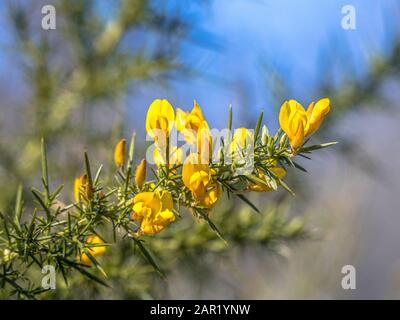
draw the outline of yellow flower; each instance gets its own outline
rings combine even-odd
[[[140,222],[140,234],[153,234],[158,233],[175,220],[175,216],[172,211],[173,209],[173,200],[171,195],[168,191],[164,190],[163,191],[147,192],[138,193],[134,198],[133,215],[133,219]]]
[[[168,100],[164,99],[155,99],[150,106],[147,113],[146,122],[146,130],[148,134],[156,140],[156,142],[161,142],[162,145],[164,145],[166,140],[170,133],[173,127],[175,117],[174,110]]]
[[[82,194],[84,194],[85,195],[87,199],[91,199],[93,194],[91,187],[88,182],[87,175],[85,174],[81,176],[74,179],[74,191],[75,201],[78,202],[82,200]]]
[[[254,143],[254,136],[253,132],[250,131],[245,128],[239,128],[235,130],[232,140],[231,145],[231,151],[234,156],[235,160],[237,158],[243,158],[245,152],[250,151],[247,149],[251,146],[249,145]]]
[[[201,109],[197,102],[194,99],[194,106],[191,112],[186,112],[177,107],[176,114],[176,126],[177,130],[183,134],[186,141],[190,143],[195,144],[197,140],[197,133],[202,124],[205,120]]]
[[[200,156],[200,159],[202,164],[208,164],[210,161],[212,157],[212,136],[208,125],[206,121],[202,121],[202,122],[197,132],[197,151]]]
[[[105,253],[106,249],[106,246],[95,246],[91,247],[89,246],[87,249],[92,256],[95,257],[99,256]],[[89,236],[86,242],[88,245],[96,245],[104,243],[101,238],[95,235],[91,235],[93,236]],[[86,253],[82,253],[78,258],[78,261],[82,264],[90,266],[92,262],[89,257]]]
[[[266,180],[266,176],[262,169],[258,169],[256,173],[259,178],[265,181],[265,184],[253,182],[249,184],[249,190],[255,191],[258,192],[267,192],[273,190],[273,188],[269,186],[267,181]],[[286,174],[286,170],[283,168],[276,166],[276,160],[274,163],[274,167],[273,167],[269,169],[273,174],[279,178],[284,178]]]
[[[303,144],[304,138],[314,133],[319,127],[327,113],[330,111],[330,100],[327,98],[319,100],[316,104],[311,103],[306,111],[302,105],[295,100],[285,101],[281,107],[279,116],[279,120],[281,128],[288,136],[293,149],[296,150]]]
[[[301,146],[304,140],[305,136],[305,132],[308,120],[307,115],[304,109],[301,104],[294,100],[285,101],[280,110],[279,119],[280,125],[282,129],[288,136],[290,140],[293,149],[296,150]]]
[[[220,185],[212,180],[212,175],[216,173],[210,168],[208,164],[204,164],[200,162],[201,160],[198,154],[190,154],[185,161],[183,166],[182,173],[182,179],[185,185],[192,193],[194,198],[198,201],[200,205],[205,207],[210,208],[216,203],[220,195],[221,191]]]
[[[175,146],[170,146],[170,153],[169,160],[170,168],[171,168],[176,165],[178,165],[182,163],[183,154],[181,149]],[[163,165],[166,165],[166,148],[164,147],[155,147],[153,155],[155,164],[159,167]]]
[[[308,125],[306,129],[306,134],[304,135],[308,136],[311,135],[318,129],[326,115],[330,110],[330,102],[329,98],[323,98],[316,103],[312,102],[307,109]]]
[[[125,139],[121,139],[117,144],[115,148],[114,155],[114,160],[115,164],[118,168],[122,168],[124,166],[125,160],[125,151],[126,141]]]
[[[143,159],[138,166],[135,173],[135,181],[138,187],[141,189],[145,181],[146,177],[146,171],[147,163],[145,159]]]
[[[80,196],[81,188],[83,184],[82,183],[82,179],[80,179],[84,176],[76,178],[75,177],[74,184],[74,191],[75,201],[78,202],[80,201]]]

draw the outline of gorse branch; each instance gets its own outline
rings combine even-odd
[[[261,122],[264,115],[260,114],[254,130],[243,128],[236,129],[231,138],[223,140],[219,149],[197,101],[190,113],[177,108],[176,113],[168,101],[156,99],[150,106],[146,118],[146,131],[154,140],[153,159],[143,159],[134,171],[135,133],[130,139],[128,153],[125,139],[120,140],[113,151],[116,168],[115,181],[110,185],[104,185],[102,179],[102,165],[94,172],[88,153],[84,153],[85,173],[74,180],[74,202],[67,205],[59,201],[62,186],[51,189],[49,185],[48,161],[44,140],[41,145],[42,171],[42,190],[30,188],[35,201],[31,215],[22,221],[24,209],[21,187],[17,192],[14,213],[10,215],[0,214],[3,226],[0,232],[0,285],[19,298],[33,298],[48,291],[36,285],[31,277],[31,271],[50,264],[59,272],[67,285],[72,274],[79,273],[90,281],[106,286],[109,276],[99,259],[116,242],[131,241],[145,262],[162,276],[166,275],[158,257],[152,251],[161,252],[157,248],[165,233],[175,241],[176,253],[190,247],[207,248],[209,243],[214,243],[210,248],[225,247],[231,242],[244,241],[266,243],[296,236],[303,226],[299,221],[288,222],[275,214],[263,217],[263,212],[247,196],[252,192],[267,192],[276,190],[281,187],[293,193],[284,180],[289,167],[299,168],[292,159],[335,144],[333,143],[305,146],[306,139],[318,129],[331,105],[327,98],[311,104],[307,111],[293,99],[282,104],[279,120],[282,128],[273,136]],[[230,200],[234,195],[257,213],[254,217],[240,218],[234,228],[224,223],[224,213],[213,213],[213,208],[225,194]],[[192,227],[195,235],[204,234],[202,240],[187,244],[189,237],[179,240],[178,234],[170,224],[183,225],[183,216],[187,214],[194,215],[200,227]],[[190,148],[188,153],[172,139],[171,133],[174,128],[182,135]],[[147,178],[147,165],[152,163],[153,180]],[[230,108],[228,121],[229,133],[232,129],[232,109]],[[191,228],[184,227],[189,234]]]

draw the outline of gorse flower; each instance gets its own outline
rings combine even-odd
[[[221,188],[217,182],[213,181],[212,177],[215,173],[208,164],[201,163],[201,160],[198,154],[190,154],[185,161],[183,165],[182,172],[182,179],[185,185],[192,193],[194,197],[202,207],[210,208],[215,205],[219,197],[221,192]]]
[[[307,110],[307,115],[308,121],[306,129],[305,136],[309,136],[313,134],[319,127],[327,114],[330,110],[330,100],[327,98],[323,98],[316,103],[312,102],[309,106]]]
[[[142,160],[138,166],[135,173],[135,181],[137,185],[139,188],[140,189],[142,188],[146,178],[146,173],[147,161],[144,159],[142,159]]]
[[[327,113],[330,111],[330,100],[327,98],[319,100],[316,104],[311,103],[306,111],[302,105],[295,100],[286,101],[282,104],[279,115],[279,122],[282,129],[287,135],[289,137],[292,148],[295,151],[302,146],[304,139],[314,133],[318,129]]]
[[[83,175],[74,179],[74,192],[75,200],[76,202],[80,202],[82,200],[82,196],[86,197],[87,199],[91,199],[93,194],[93,190],[89,184],[86,174]]]
[[[84,176],[79,177],[75,178],[74,183],[74,193],[75,201],[78,202],[80,201],[81,195],[81,189],[85,182],[83,181],[82,181]]]
[[[179,108],[177,108],[176,113],[176,129],[183,134],[186,141],[192,144],[195,144],[197,140],[197,135],[199,128],[203,125],[204,127],[203,121],[205,121],[202,110],[196,101],[194,99],[194,106],[191,112],[186,112]]]
[[[87,250],[91,256],[96,257],[102,255],[106,252],[106,246],[97,246],[104,243],[101,238],[95,235],[89,236],[86,242],[86,244],[91,245],[95,245],[93,246],[88,246]],[[90,258],[86,253],[82,253],[78,258],[78,262],[85,265],[89,266],[93,263],[92,262]]]
[[[182,133],[186,141],[191,144],[196,146],[197,152],[200,156],[201,163],[207,163],[211,160],[212,154],[212,138],[210,130],[207,122],[204,117],[203,113],[198,103],[194,99],[194,106],[191,112],[186,112],[178,108],[176,114],[176,127],[178,131]]]
[[[175,117],[174,110],[172,106],[167,99],[156,99],[150,106],[147,113],[146,122],[146,130],[150,137],[154,138],[156,142],[163,146],[164,146],[169,135],[174,125]]]
[[[117,144],[115,148],[114,155],[114,160],[115,164],[118,168],[122,168],[124,166],[125,160],[125,151],[126,141],[125,139],[121,139]]]
[[[140,223],[139,234],[153,234],[158,233],[175,220],[175,216],[173,212],[173,200],[171,194],[165,190],[162,191],[144,192],[137,194],[134,198],[133,214],[132,218]]]
[[[206,121],[204,119],[198,129],[197,134],[197,152],[200,156],[200,163],[207,164],[211,161],[212,155],[212,136],[208,125]]]
[[[301,146],[305,137],[305,132],[307,124],[307,115],[304,109],[296,100],[285,101],[281,108],[279,116],[279,121],[282,129],[288,136],[293,149],[296,150]]]

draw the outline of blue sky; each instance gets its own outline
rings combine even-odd
[[[312,99],[316,99],[318,84],[327,77],[326,70],[331,68],[335,75],[328,81],[337,82],[347,74],[361,78],[366,72],[369,59],[375,55],[387,52],[399,26],[400,6],[396,0],[323,0],[214,0],[202,11],[196,11],[197,6],[188,5],[187,15],[193,15],[199,24],[196,32],[192,35],[194,40],[216,44],[208,49],[193,43],[185,44],[179,59],[205,76],[190,78],[178,78],[169,88],[165,89],[154,86],[145,87],[126,99],[127,108],[137,108],[144,113],[153,98],[166,96],[174,105],[187,109],[191,108],[193,99],[198,100],[212,126],[225,126],[228,105],[232,104],[236,112],[237,126],[241,125],[240,120],[254,120],[260,110],[264,110],[272,126],[276,117],[277,102],[272,99],[265,79],[270,74],[260,67],[260,62],[267,63],[272,70],[277,70],[288,89],[288,98],[295,98],[306,104]],[[0,71],[4,76],[10,66],[10,51],[6,49],[13,44],[4,15],[0,13],[0,43],[3,48],[0,52]],[[341,8],[347,4],[351,4],[356,8],[357,30],[345,30],[341,28]],[[130,112],[132,126],[141,126],[144,119],[138,119],[137,112]],[[104,12],[111,13],[109,2],[102,2]]]
[[[246,125],[242,121],[255,121],[259,111],[263,110],[267,116],[267,123],[274,127],[276,118],[276,109],[280,106],[272,99],[265,80],[266,73],[260,67],[260,61],[266,62],[270,68],[278,70],[288,90],[288,98],[295,98],[306,104],[312,99],[318,99],[317,87],[325,77],[331,77],[325,70],[332,69],[333,77],[327,80],[337,84],[346,76],[361,78],[365,75],[370,59],[378,54],[386,54],[399,27],[398,21],[400,6],[395,0],[374,1],[370,0],[334,1],[304,0],[300,1],[288,0],[214,0],[207,12],[201,15],[199,33],[194,35],[202,42],[217,43],[216,49],[210,49],[189,45],[185,46],[181,58],[186,63],[207,76],[191,79],[178,79],[169,89],[149,88],[143,91],[134,99],[135,106],[140,105],[145,112],[147,102],[159,96],[166,96],[176,105],[187,109],[191,108],[194,97],[199,102],[212,126],[220,127],[225,125],[228,106],[232,103],[236,116],[236,126]],[[345,30],[341,27],[342,7],[348,3],[356,8],[356,30]]]

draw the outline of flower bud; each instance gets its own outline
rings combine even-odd
[[[125,162],[125,151],[126,141],[125,139],[121,139],[117,144],[115,148],[114,155],[114,161],[116,165],[118,168],[122,168]]]
[[[74,191],[75,201],[77,202],[81,201],[81,197],[82,193],[86,195],[87,199],[91,199],[93,195],[93,191],[91,186],[90,185],[87,180],[87,175],[85,174],[81,176],[76,178],[75,177],[74,186]]]
[[[222,163],[220,164],[224,163],[224,148],[221,146],[218,151],[218,157],[219,163]]]
[[[263,146],[267,145],[269,136],[269,134],[267,126],[263,125],[262,130],[262,134],[261,138],[262,144]]]
[[[280,147],[286,146],[288,138],[289,137],[285,134],[283,134],[280,139],[279,144]]]
[[[146,171],[147,163],[145,159],[143,159],[136,169],[135,177],[135,181],[139,188],[141,189],[145,181],[146,177]]]
[[[15,252],[13,252],[8,249],[4,249],[3,254],[3,261],[7,263],[8,262],[12,260],[18,256],[19,255]]]

